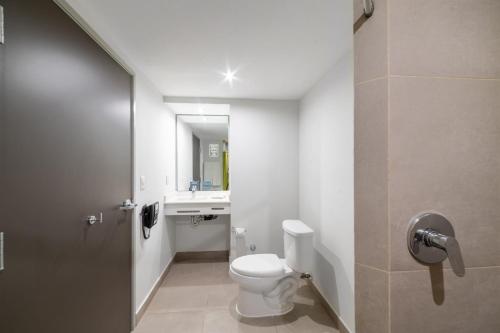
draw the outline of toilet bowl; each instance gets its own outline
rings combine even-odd
[[[285,250],[285,258],[281,259],[275,254],[257,254],[241,256],[233,260],[230,266],[229,274],[234,281],[239,284],[239,294],[235,310],[243,317],[262,317],[283,315],[294,309],[293,297],[298,289],[300,274],[310,272],[310,264],[312,260],[312,252],[313,248],[312,239],[313,231],[299,220],[287,220],[283,223]]]

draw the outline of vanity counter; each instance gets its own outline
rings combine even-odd
[[[194,193],[188,192],[176,192],[165,197],[165,215],[225,215],[230,214],[230,191],[198,191]]]

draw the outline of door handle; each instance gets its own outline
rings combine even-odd
[[[5,269],[4,264],[4,233],[2,232],[0,232],[0,271],[2,271]]]
[[[99,219],[97,219],[97,217],[93,215],[89,216],[87,216],[86,221],[91,225],[95,224],[96,222],[103,223],[103,215],[102,211],[99,215]]]
[[[126,199],[119,208],[121,210],[133,210],[136,206],[137,208],[137,204],[132,202],[130,199]]]
[[[433,264],[441,262],[448,258],[452,269],[456,275],[461,277],[465,275],[465,269],[459,244],[455,237],[454,229],[450,222],[443,216],[435,213],[424,213],[412,219],[408,233],[408,247],[411,254],[419,261],[426,264]]]

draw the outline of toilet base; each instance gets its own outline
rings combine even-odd
[[[284,308],[282,311],[273,313],[274,314],[268,314],[270,313],[258,315],[252,315],[254,316],[243,314],[239,309],[238,304],[236,304],[235,309],[237,314],[243,317],[248,318],[262,318],[276,316],[281,316],[286,314],[290,312],[294,309],[295,304],[292,303],[288,308]]]
[[[294,309],[294,303],[291,301],[282,302],[280,296],[281,293],[275,297],[267,297],[260,293],[253,292],[240,287],[238,299],[236,306],[237,313],[243,317],[251,318],[255,318],[275,316],[280,316],[290,312]]]

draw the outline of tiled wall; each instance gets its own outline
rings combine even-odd
[[[356,333],[470,332],[500,333],[500,0],[375,0],[376,12],[355,34],[355,194],[356,252]],[[452,220],[461,247],[466,267],[466,277],[455,277],[446,260],[443,267],[429,268],[418,263],[407,253],[406,238],[408,222],[417,212],[437,210]],[[355,20],[362,14],[362,0],[355,0]]]

